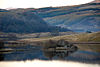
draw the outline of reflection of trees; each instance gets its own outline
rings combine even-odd
[[[44,51],[44,56],[45,56],[50,59],[55,58],[53,57],[57,57],[59,59],[63,59],[69,55],[69,51]]]
[[[62,39],[60,40],[59,40],[56,42],[52,40],[49,40],[44,47],[43,51],[44,49],[44,54],[47,58],[52,59],[54,57],[60,58],[63,59],[68,56],[72,53],[76,51],[77,51],[78,48],[74,45],[70,43],[69,42]]]
[[[3,61],[4,59],[4,55],[2,54],[0,54],[0,61]]]
[[[56,52],[52,51],[44,51],[44,56],[50,59],[52,59],[56,54]]]
[[[0,41],[0,49],[4,48],[4,42],[2,41]]]
[[[0,61],[3,61],[4,60],[4,56],[1,51],[0,52]],[[4,42],[2,41],[0,41],[0,50],[3,48],[4,48]]]
[[[47,50],[44,50],[44,56],[45,56],[50,59],[54,59],[52,58],[57,57],[59,59],[66,59],[64,58],[68,56],[77,50],[49,50],[51,51]],[[75,49],[77,49],[76,46]]]

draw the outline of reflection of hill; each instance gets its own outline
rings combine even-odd
[[[72,44],[71,44],[68,42],[62,39],[60,40],[57,41],[57,42],[50,40],[45,44],[43,49],[44,55],[50,59],[54,59],[52,58],[57,57],[59,60],[59,58],[63,59],[69,55],[71,54],[69,53],[72,53],[76,51],[77,51],[78,48]]]
[[[6,53],[8,52],[4,53],[1,53],[0,56],[0,60],[3,61],[19,61],[23,60],[21,61],[32,60],[36,59],[47,60],[59,60],[70,61],[74,61],[88,63],[99,63],[100,65],[100,53],[94,52],[90,51],[92,52],[86,51],[88,50],[82,51],[80,50],[76,51],[72,52],[74,51],[61,50],[57,50],[53,51],[43,50],[42,52],[42,47],[38,46],[27,45],[25,46],[26,45],[22,46],[18,47],[19,46],[13,47],[8,47],[6,48],[11,48],[16,50],[17,49],[18,50],[19,48],[19,51],[15,51],[8,53],[10,52]]]
[[[100,63],[100,53],[99,52],[95,52],[95,51],[91,49],[92,51],[91,52],[87,50],[89,49],[87,49],[84,51],[80,50],[83,49],[79,47],[79,50],[77,51],[72,52],[74,51],[61,50],[57,51],[52,51],[44,50],[44,54],[47,58],[51,59],[60,60],[65,60],[74,61],[88,63]],[[86,49],[84,48],[88,48],[84,46],[83,48]],[[89,46],[90,48],[92,47],[90,46]],[[96,47],[93,48],[96,49]]]
[[[28,46],[14,47],[11,48],[16,50],[17,48],[17,51],[14,51],[10,53],[8,52],[9,53],[5,52],[7,53],[4,52],[4,54],[2,54],[4,57],[5,58],[1,61],[21,61],[22,60],[23,61],[28,60],[39,59],[39,58],[41,54],[41,52],[40,47],[35,46],[33,47],[28,45]],[[9,59],[9,57],[10,57],[10,58]]]
[[[44,54],[47,58],[52,59],[56,59],[54,58],[58,59],[56,60],[61,59],[61,60],[66,59],[64,58],[68,56],[73,52],[65,50],[63,51],[59,50],[61,51],[44,51]]]
[[[3,55],[1,51],[0,54],[0,61],[3,61],[4,59],[4,53]],[[4,44],[1,40],[0,43],[0,50],[4,48]]]
[[[98,52],[99,54],[100,50],[100,44],[81,44],[76,46],[78,47],[78,48],[83,51],[87,51],[94,52]]]
[[[100,65],[100,53],[93,52],[83,51],[79,51],[75,53],[70,56],[69,55],[67,59],[66,57],[67,60],[76,61],[87,63],[99,63]]]

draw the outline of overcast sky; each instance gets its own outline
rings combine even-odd
[[[92,1],[94,0],[0,0],[0,8],[4,8],[2,9],[9,8],[39,8],[53,6],[53,7],[58,6],[64,6],[75,5],[84,4]]]

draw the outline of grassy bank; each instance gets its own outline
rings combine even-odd
[[[44,38],[46,37],[38,38],[33,38],[21,39],[20,41],[33,42],[41,42],[51,40],[58,40],[63,39],[70,42],[100,42],[100,32],[95,32],[93,33],[84,33],[76,34],[68,35],[60,36],[52,37],[48,37]]]

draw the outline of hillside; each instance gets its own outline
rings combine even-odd
[[[47,22],[51,25],[54,25],[63,27],[68,28],[74,31],[79,32],[86,32],[87,30],[95,32],[98,31],[100,31],[100,3],[88,3],[86,4],[71,6],[56,7],[38,9],[34,10],[38,12],[36,13],[41,17]],[[47,9],[49,10],[46,10]]]
[[[5,32],[9,33],[7,32],[22,33],[26,33],[43,32],[49,32],[55,30],[57,28],[61,31],[69,31],[71,30],[77,32],[83,32],[90,31],[95,32],[100,31],[100,3],[96,0],[95,2],[86,4],[71,6],[55,7],[49,7],[36,9],[34,8],[18,9],[4,10],[6,9],[0,9],[0,30],[1,32]],[[54,27],[56,26],[60,26],[60,27]],[[42,17],[43,19],[43,20],[41,19]],[[63,27],[63,28],[59,28],[62,27]],[[68,29],[63,29],[66,28]]]
[[[100,42],[100,32],[95,32],[93,33],[83,33],[79,34],[67,35],[59,37],[55,37],[52,39],[56,40],[58,39],[62,39],[72,42]]]
[[[91,2],[93,3],[100,3],[100,0],[95,0],[93,1]]]
[[[100,32],[96,32],[92,33],[82,33],[78,34],[66,35],[53,37],[43,38],[28,38],[19,40],[19,41],[30,42],[38,42],[36,43],[43,42],[47,42],[48,40],[52,40],[56,41],[62,39],[63,39],[70,42],[100,42]]]
[[[46,22],[36,15],[35,15],[33,11],[34,9],[32,11],[25,9],[14,9],[8,10],[0,9],[0,30],[1,32],[10,33],[8,32],[17,33],[27,33],[42,32],[49,32],[55,30],[57,28],[61,31],[71,31],[67,29],[63,29],[65,28],[61,29],[60,27],[51,26],[46,23]]]

